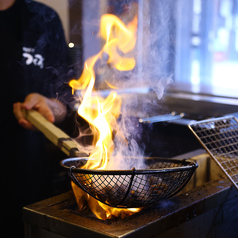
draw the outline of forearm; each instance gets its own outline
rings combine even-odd
[[[48,120],[53,123],[58,123],[62,122],[65,118],[67,114],[67,109],[65,105],[60,101],[56,99],[50,98],[48,98],[40,94],[36,93],[31,93],[26,97],[24,102],[22,103],[20,102],[14,103],[13,108],[13,112],[20,125],[27,129],[34,130],[34,127],[26,120],[25,120],[23,111],[26,110],[30,110],[32,109],[37,111],[42,115]]]

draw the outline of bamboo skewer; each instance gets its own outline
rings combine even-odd
[[[52,143],[59,147],[67,156],[72,157],[87,157],[88,155],[84,153],[79,151],[78,149],[80,146],[68,135],[60,129],[50,122],[38,112],[34,110],[29,110],[24,112],[25,116],[26,121],[27,120],[46,136],[45,137],[49,139]]]

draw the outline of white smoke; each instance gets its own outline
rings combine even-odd
[[[166,87],[172,83],[172,74],[169,68],[170,62],[170,53],[171,47],[169,43],[172,37],[168,28],[168,23],[171,19],[170,10],[171,0],[161,2],[155,1],[148,1],[150,5],[145,3],[147,1],[139,1],[143,6],[139,6],[138,39],[134,52],[130,52],[130,55],[134,55],[137,60],[137,66],[132,70],[128,72],[120,72],[112,68],[104,62],[99,62],[96,67],[96,71],[98,75],[97,84],[98,89],[105,89],[105,80],[116,87],[118,91],[132,88],[141,88],[141,91],[146,88],[151,93],[147,94],[141,93],[137,94],[131,93],[122,95],[122,101],[121,116],[117,119],[118,123],[117,128],[114,128],[114,140],[115,146],[114,151],[107,168],[110,169],[132,169],[134,166],[137,170],[144,167],[143,161],[145,148],[145,144],[140,139],[143,132],[143,128],[139,122],[140,116],[154,116],[153,113],[160,111],[160,101],[163,97]],[[151,2],[161,10],[155,17],[151,17]],[[85,134],[80,133],[83,137]],[[143,11],[139,8],[143,7]],[[150,95],[156,95],[156,97],[152,96]]]

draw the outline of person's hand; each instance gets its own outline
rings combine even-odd
[[[66,115],[66,108],[59,100],[55,99],[50,99],[44,96],[37,93],[31,93],[26,97],[24,102],[23,103],[17,102],[13,104],[13,112],[15,116],[18,121],[18,123],[26,129],[33,130],[35,130],[35,127],[29,122],[24,118],[24,110],[28,110],[33,109],[37,111],[41,114],[48,120],[53,123],[55,122],[58,123],[64,120],[64,119]]]

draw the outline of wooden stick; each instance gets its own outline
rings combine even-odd
[[[50,122],[38,112],[34,110],[25,110],[24,115],[26,120],[27,120],[46,136],[50,141],[61,149],[67,156],[74,157],[87,157],[88,155],[84,153],[79,151],[78,149],[80,146],[69,136],[60,129]]]

